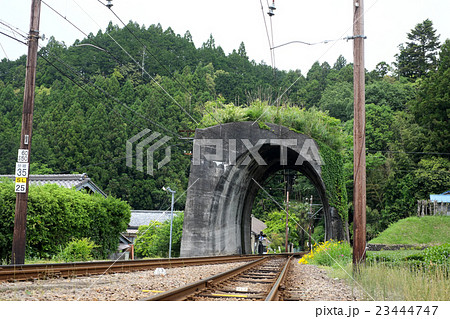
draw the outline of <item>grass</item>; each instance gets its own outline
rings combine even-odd
[[[393,301],[441,301],[450,300],[450,282],[448,274],[448,266],[442,265],[431,270],[424,266],[417,267],[410,265],[399,266],[394,264],[380,263],[374,263],[366,266],[355,278],[364,289],[364,298],[368,300]]]
[[[449,270],[448,266],[442,266],[436,267],[431,271],[425,267],[416,267],[405,264],[401,265],[388,263],[377,263],[368,263],[360,269],[359,273],[354,274],[352,268],[352,264],[348,263],[342,267],[325,267],[330,277],[335,278],[344,279],[353,290],[361,292],[363,300],[388,301],[446,301],[450,300],[450,287]]]
[[[299,262],[307,264],[315,264],[326,269],[330,277],[345,279],[354,290],[361,292],[363,300],[390,301],[441,301],[450,300],[450,279],[449,275],[450,265],[450,244],[432,247],[422,251],[410,250],[368,252],[366,264],[360,268],[358,272],[353,273],[351,255],[348,243],[327,242],[317,246],[313,252],[303,257]],[[322,255],[329,255],[328,258]]]
[[[437,245],[445,243],[450,243],[450,216],[426,216],[422,217],[411,217],[403,219],[391,225],[376,238],[369,242],[373,244],[418,244]]]

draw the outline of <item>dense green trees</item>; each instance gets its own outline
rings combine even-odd
[[[176,188],[181,197],[176,203],[176,209],[183,209],[189,171],[191,142],[180,138],[187,131],[206,124],[201,122],[212,103],[246,105],[259,100],[267,103],[314,110],[310,113],[320,117],[321,110],[340,120],[329,124],[335,128],[328,140],[336,140],[345,150],[345,161],[342,166],[346,173],[350,202],[352,187],[352,160],[353,66],[341,56],[334,62],[315,63],[304,76],[298,70],[282,71],[249,60],[243,43],[227,56],[212,35],[201,47],[196,48],[188,31],[183,37],[156,24],[146,28],[130,22],[125,29],[111,24],[105,30],[78,41],[69,47],[52,38],[40,52],[51,64],[39,57],[38,64],[35,115],[31,159],[34,172],[70,173],[85,172],[106,192],[127,201],[135,209],[168,209],[167,196],[161,191],[162,185]],[[431,21],[425,20],[407,34],[408,40],[400,49],[395,66],[381,62],[366,75],[368,175],[367,203],[377,222],[370,232],[374,234],[393,221],[413,213],[416,200],[427,196],[428,192],[441,192],[450,189],[448,179],[450,80],[450,44],[448,39],[441,47]],[[25,67],[25,56],[15,61],[3,60],[0,64],[0,174],[11,174],[14,169],[20,131]],[[151,176],[125,165],[125,146],[126,140],[146,128],[173,138],[166,144],[171,146],[171,161]],[[320,125],[312,125],[311,130],[324,130]],[[160,160],[165,155],[161,152],[155,155]],[[276,98],[288,88],[281,100]],[[276,200],[283,201],[282,191]],[[260,216],[268,218],[268,210]],[[118,47],[111,37],[123,47]],[[145,71],[140,68],[143,60]]]

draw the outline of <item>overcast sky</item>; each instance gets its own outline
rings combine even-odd
[[[201,46],[212,34],[215,40],[216,46],[221,46],[227,54],[238,48],[241,42],[245,43],[247,54],[252,61],[272,64],[264,17],[271,38],[273,30],[274,46],[293,41],[302,41],[312,43],[343,38],[352,35],[352,20],[353,0],[275,0],[276,14],[270,19],[267,13],[267,3],[273,0],[242,0],[230,1],[208,0],[112,0],[114,12],[125,22],[132,20],[147,27],[160,22],[164,30],[169,27],[182,36],[189,30],[197,47]],[[373,70],[380,61],[392,63],[398,50],[398,45],[407,41],[406,34],[418,24],[428,18],[432,21],[439,34],[441,42],[450,37],[450,0],[365,0],[366,69]],[[348,62],[352,62],[352,41],[341,40],[313,46],[298,44],[290,44],[275,50],[275,65],[278,69],[289,70],[300,69],[304,75],[315,61],[327,62],[332,66],[340,54],[344,55]],[[122,26],[110,11],[97,0],[44,0],[51,6],[85,32],[96,34],[99,29],[105,30],[109,21]],[[70,46],[76,40],[85,36],[42,3],[41,22],[40,33],[45,35],[47,39],[52,36]],[[28,32],[31,0],[0,0],[0,22],[5,22],[26,32]],[[12,60],[27,52],[27,48],[0,34],[0,60],[6,57]],[[9,29],[0,23],[0,31],[11,34]],[[48,41],[40,41],[40,45],[45,45]],[[265,8],[261,11],[261,2]]]

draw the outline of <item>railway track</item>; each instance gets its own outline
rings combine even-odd
[[[0,265],[0,281],[15,281],[54,278],[63,278],[79,276],[86,276],[112,273],[138,271],[149,270],[159,268],[167,268],[222,263],[249,261],[260,259],[260,256],[254,255],[233,255],[231,256],[201,257],[181,258],[138,260],[116,261],[81,262],[67,263],[39,264],[15,265]]]
[[[171,300],[175,301],[186,300],[202,301],[215,300],[264,300],[268,301],[280,299],[280,291],[284,288],[282,284],[287,273],[292,256],[280,256],[268,255],[246,264],[228,271],[191,284],[168,291],[141,300],[146,301],[167,301]]]

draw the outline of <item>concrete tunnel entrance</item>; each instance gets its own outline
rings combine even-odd
[[[186,203],[181,250],[181,257],[226,255],[233,254],[251,254],[251,212],[255,198],[259,190],[264,191],[263,185],[265,180],[278,171],[286,169],[296,170],[306,176],[317,190],[322,201],[325,219],[325,238],[343,239],[342,223],[335,209],[329,206],[324,183],[321,177],[321,160],[317,143],[308,136],[294,132],[280,125],[268,124],[269,129],[261,129],[257,123],[249,122],[234,122],[196,130]]]

